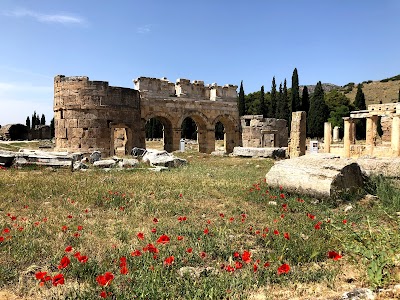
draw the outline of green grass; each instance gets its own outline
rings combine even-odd
[[[353,202],[353,209],[345,213],[343,209],[348,203],[338,205],[330,201],[316,203],[315,199],[288,194],[283,190],[269,188],[262,180],[274,161],[266,159],[245,159],[229,157],[214,157],[193,152],[177,154],[189,160],[187,166],[156,174],[145,170],[112,172],[94,171],[73,173],[60,169],[56,171],[45,169],[0,170],[0,234],[4,239],[0,244],[0,287],[22,295],[50,299],[96,299],[103,290],[113,299],[245,299],[259,292],[269,299],[280,299],[272,292],[294,287],[319,285],[335,291],[342,280],[342,271],[357,266],[357,280],[371,287],[384,287],[394,282],[393,268],[399,261],[394,250],[400,248],[399,223],[395,212],[400,210],[398,192],[393,183],[381,178],[375,180],[371,188],[381,198],[368,202]],[[42,284],[34,277],[39,270],[53,277],[60,272],[65,278],[64,284],[54,287],[49,281]],[[95,279],[106,272],[112,272],[116,278],[104,288]],[[57,269],[63,256],[68,256],[71,262],[65,269]],[[120,257],[126,257],[127,274],[120,274]],[[288,264],[291,270],[286,274],[277,275],[277,269],[283,264]],[[342,259],[335,261],[327,257],[330,250],[342,254]],[[77,252],[88,257],[87,263],[81,263],[72,255]],[[170,242],[164,245],[156,242],[163,233],[170,237]],[[151,243],[159,250],[157,254],[142,249]],[[244,251],[251,251],[251,261],[247,263],[241,257]],[[180,274],[184,268],[189,268],[198,275]],[[172,255],[175,259],[171,265],[165,265],[164,260]],[[141,250],[142,256],[131,256],[134,250]],[[143,241],[137,238],[139,231],[145,235]],[[359,259],[364,261],[365,268],[358,267]],[[72,252],[64,252],[67,246],[73,246]],[[178,217],[187,217],[183,222]],[[289,240],[283,236],[289,233]],[[243,268],[235,268],[240,263]]]

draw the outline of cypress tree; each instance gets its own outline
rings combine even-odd
[[[277,116],[277,108],[276,110],[277,102],[277,94],[275,78],[274,76],[272,80],[271,95],[271,99],[268,111],[268,117],[272,118],[276,118]]]
[[[310,104],[308,89],[307,86],[304,86],[302,93],[302,97],[301,102],[302,105],[301,110],[306,112],[308,116]]]
[[[263,115],[264,118],[268,117],[267,116],[268,110],[267,106],[265,102],[265,99],[264,86],[262,86],[260,92],[260,106],[259,113]]]
[[[291,115],[289,105],[289,100],[287,86],[287,82],[285,78],[283,88],[283,93],[281,103],[282,107],[281,112],[282,110],[282,119],[284,119],[288,121],[290,127],[290,123]]]
[[[50,125],[51,137],[54,137],[55,135],[55,126],[54,117],[53,117],[50,122]]]
[[[46,123],[45,116],[46,115],[42,114],[40,122],[40,125],[45,125]]]
[[[26,125],[29,131],[30,127],[31,129],[31,124],[29,116],[28,116],[26,120]]]
[[[293,112],[297,111],[301,109],[301,105],[299,93],[299,82],[297,68],[295,68],[293,72],[292,78],[291,97],[291,112]]]
[[[366,110],[366,107],[365,96],[362,90],[362,84],[358,84],[357,89],[356,97],[355,98],[354,105],[357,110]]]
[[[329,115],[329,110],[324,100],[324,93],[321,82],[319,81],[316,86],[313,94],[311,98],[309,112],[307,120],[308,134],[311,137],[323,137],[324,133],[324,123],[328,119]]]
[[[238,104],[239,116],[242,116],[246,114],[245,100],[245,96],[243,86],[243,81],[241,81],[240,87],[238,100]]]
[[[282,119],[283,117],[283,111],[282,113],[283,107],[282,103],[283,99],[283,95],[282,82],[281,84],[280,82],[279,89],[276,99],[277,97],[276,106],[276,112],[275,117],[278,119]]]
[[[32,129],[34,129],[37,121],[36,122],[37,115],[36,117],[36,112],[35,110],[33,116],[32,114],[32,119],[31,123]]]
[[[398,102],[400,102],[400,89],[399,87],[398,98]]]

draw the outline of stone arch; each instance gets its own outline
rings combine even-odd
[[[178,134],[174,125],[175,124],[174,119],[172,116],[166,113],[162,112],[154,112],[147,114],[142,120],[143,128],[145,128],[145,123],[151,119],[153,118],[157,118],[163,125],[163,136],[164,150],[171,152],[179,149],[179,137],[176,141],[176,136],[180,134],[180,130]]]
[[[206,115],[201,112],[197,111],[193,111],[182,114],[178,121],[179,129],[184,120],[189,117],[189,118],[193,119],[197,126],[197,137],[199,148],[199,152],[207,153],[211,153],[215,148],[215,143],[213,135],[214,133],[214,129]]]
[[[225,114],[221,115],[218,115],[211,123],[214,129],[218,122],[222,123],[224,127],[224,148],[226,153],[230,153],[233,152],[233,147],[238,146],[236,142],[240,133],[239,132],[238,121],[233,118],[232,116]]]

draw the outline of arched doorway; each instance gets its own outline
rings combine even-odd
[[[239,131],[233,120],[229,116],[225,115],[220,115],[213,122],[215,130],[215,139],[217,150],[222,150],[226,153],[231,153],[236,145],[236,141],[238,140],[239,136]]]
[[[181,128],[181,138],[185,140],[185,144],[188,149],[198,151],[198,128],[196,123],[191,117],[187,117],[182,121]]]
[[[155,116],[147,120],[145,124],[146,144],[146,148],[149,148],[161,150],[165,150],[169,152],[173,152],[172,145],[172,128],[171,121],[165,117]]]
[[[220,121],[218,121],[215,125],[215,148],[217,151],[221,151],[221,150],[225,151],[225,128],[222,122]]]

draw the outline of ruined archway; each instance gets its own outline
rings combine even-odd
[[[194,112],[185,115],[180,118],[179,123],[182,128],[185,120],[190,119],[196,124],[197,131],[196,132],[198,147],[199,152],[207,153],[211,153],[215,147],[214,142],[214,138],[210,136],[210,132],[211,132],[209,123],[207,117],[203,114],[199,112]],[[213,129],[212,132],[213,134]]]
[[[119,123],[110,123],[110,136],[111,134],[110,141],[111,143],[110,147],[111,153],[109,154],[116,155],[125,155],[131,152],[133,146],[132,141],[133,141],[131,128],[127,124]]]
[[[212,124],[213,124],[215,131],[214,137],[216,139],[222,135],[218,132],[217,134],[218,125],[221,129],[221,124],[223,128],[223,138],[224,142],[223,144],[224,150],[227,154],[228,153],[232,152],[235,145],[235,142],[237,139],[238,132],[237,125],[235,125],[235,121],[228,115],[220,115],[214,120]]]
[[[173,129],[171,120],[166,116],[160,116],[156,115],[154,116],[150,116],[144,120],[145,124],[146,140],[146,148],[148,142],[157,140],[161,142],[162,146],[160,147],[169,152],[173,152]]]

